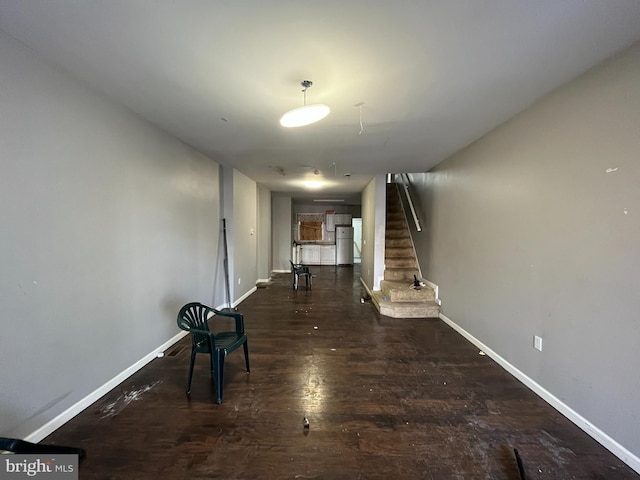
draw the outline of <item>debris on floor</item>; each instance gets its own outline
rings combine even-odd
[[[115,416],[123,410],[128,405],[133,402],[141,399],[143,394],[154,388],[156,386],[162,382],[160,380],[153,383],[145,385],[138,389],[126,391],[114,401],[102,407],[100,411],[103,415],[101,418],[111,417]]]

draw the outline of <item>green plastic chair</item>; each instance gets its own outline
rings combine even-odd
[[[177,323],[180,328],[191,333],[192,345],[191,358],[186,393],[190,396],[192,378],[196,355],[200,353],[210,354],[211,369],[214,379],[218,404],[222,403],[223,399],[224,367],[224,362],[227,355],[242,346],[244,351],[247,374],[250,370],[247,337],[244,330],[244,319],[242,314],[233,312],[222,312],[197,302],[187,304],[180,309],[177,319]],[[214,332],[210,327],[217,316],[224,317],[231,317],[235,319],[235,331]]]
[[[308,290],[312,288],[312,275],[308,266],[300,263],[295,263],[289,259],[291,265],[293,277],[293,289],[298,290],[299,283],[300,277],[304,277],[306,286]]]

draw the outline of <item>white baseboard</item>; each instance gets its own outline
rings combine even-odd
[[[540,385],[461,327],[441,313],[439,318],[485,353],[503,368],[580,428],[638,473],[640,473],[640,458],[631,452],[615,440]]]
[[[238,306],[241,302],[247,298],[252,294],[257,291],[257,287],[255,286],[247,292],[237,300],[230,305],[226,303],[220,305],[216,307],[214,307],[215,310],[219,310],[221,311],[228,308],[234,308]]]
[[[436,284],[425,279],[422,280],[425,284],[433,289],[435,293],[435,301],[439,304],[437,305],[441,305],[441,301],[439,298],[439,288]]]
[[[291,273],[291,270],[289,269],[287,270],[272,270],[272,273]]]
[[[181,331],[172,338],[148,354],[104,384],[82,399],[67,409],[53,419],[24,438],[24,440],[35,443],[39,442],[88,407],[157,357],[158,353],[163,352],[176,343],[189,333],[185,331]],[[258,289],[255,286],[232,304],[234,308]],[[226,304],[217,308],[221,310],[226,307]]]
[[[239,306],[238,305],[252,294],[257,291],[257,287],[253,285],[253,287],[238,299],[232,303],[233,307]]]
[[[189,333],[185,331],[181,331],[172,338],[123,371],[94,391],[67,409],[50,421],[24,438],[24,440],[35,443],[39,442],[92,404],[125,380],[156,358],[158,353],[163,352]]]
[[[266,279],[260,279],[256,280],[256,284],[261,283],[269,283],[271,281],[271,277],[270,277]]]
[[[360,281],[362,285],[365,289],[368,295],[371,297],[373,296],[373,292],[372,291],[365,282],[362,277],[360,277]]]

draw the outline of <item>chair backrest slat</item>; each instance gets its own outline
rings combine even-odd
[[[177,318],[178,326],[182,329],[188,331],[192,334],[192,341],[194,345],[207,341],[207,336],[199,333],[193,332],[192,329],[209,331],[209,327],[207,321],[207,317],[209,316],[209,312],[214,313],[209,307],[197,302],[193,302],[185,305],[180,311]]]

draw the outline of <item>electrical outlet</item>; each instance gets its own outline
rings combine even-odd
[[[534,336],[534,348],[540,351],[542,351],[542,338],[538,336]]]

